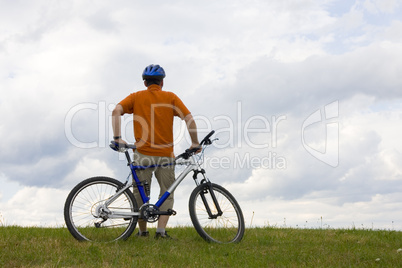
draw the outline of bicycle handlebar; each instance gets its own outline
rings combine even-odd
[[[200,142],[200,146],[190,149],[188,149],[183,153],[176,158],[177,159],[182,158],[187,159],[192,155],[199,150],[200,150],[203,145],[209,145],[213,143],[210,139],[210,138],[215,132],[213,129],[208,135],[204,137],[204,139]],[[109,147],[115,151],[122,152],[123,152],[127,149],[136,149],[136,145],[132,144],[118,143],[112,140],[109,146]]]
[[[204,137],[204,138],[200,143],[201,147],[204,143],[205,145],[209,145],[213,142],[209,139],[215,132],[213,129],[208,135]]]
[[[118,143],[114,141],[111,141],[109,147],[115,151],[124,151],[124,149],[136,149],[136,145],[132,144]]]
[[[200,143],[200,145],[201,146],[189,149],[188,149],[183,153],[176,157],[176,159],[178,159],[182,158],[187,159],[196,152],[200,150],[201,149],[203,145],[208,145],[212,144],[212,140],[211,142],[210,138],[215,132],[213,129],[208,135],[204,137],[204,138]]]

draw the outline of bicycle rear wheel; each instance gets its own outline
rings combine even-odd
[[[139,217],[115,218],[109,218],[110,213],[104,213],[101,217],[99,211],[101,205],[118,191],[124,184],[114,179],[106,177],[92,177],[78,184],[70,193],[65,202],[64,213],[65,222],[70,233],[78,240],[82,240],[106,242],[122,239],[126,239],[131,235],[135,228]],[[138,207],[136,201],[132,192],[127,189],[114,201],[107,208],[113,213],[125,213],[138,211]]]
[[[243,214],[239,205],[233,196],[226,189],[219,185],[211,183],[205,183],[196,187],[191,194],[189,202],[189,210],[191,219],[194,226],[199,235],[207,241],[221,243],[226,243],[239,242],[243,237],[245,229]],[[219,213],[219,208],[222,213]]]

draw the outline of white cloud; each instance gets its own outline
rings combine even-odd
[[[111,177],[114,178],[115,176],[114,172],[109,168],[107,163],[101,160],[97,159],[90,158],[85,155],[77,164],[72,172],[65,177],[63,181],[63,185],[73,186],[83,180],[90,177],[101,176]]]
[[[2,211],[1,212],[3,216],[5,225],[34,226],[60,227],[64,225],[63,209],[65,198],[67,197],[68,191],[59,189],[49,188],[25,187],[19,190],[11,199],[5,202],[1,202]]]
[[[364,4],[365,9],[371,13],[375,13],[374,14],[381,12],[382,13],[393,13],[395,10],[400,4],[397,0],[365,0],[363,6]]]
[[[387,194],[385,195],[377,194],[370,200],[366,202],[348,203],[342,206],[334,205],[331,196],[313,197],[306,197],[302,199],[286,200],[276,199],[268,197],[262,200],[254,200],[241,203],[245,215],[246,226],[266,226],[312,228],[354,228],[377,229],[402,230],[402,225],[397,212],[401,204],[398,194]]]

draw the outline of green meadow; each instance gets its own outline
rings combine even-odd
[[[150,230],[151,236],[147,238],[137,237],[133,234],[128,240],[109,243],[77,242],[70,234],[66,228],[46,228],[7,226],[1,226],[0,231],[0,267],[133,267],[137,266],[148,267],[402,267],[402,232],[381,230],[347,229],[304,229],[282,228],[247,228],[242,242],[235,244],[222,244],[208,243],[200,238],[194,229],[190,227],[177,227],[169,229],[169,233],[175,240],[155,240],[153,236],[155,229]]]

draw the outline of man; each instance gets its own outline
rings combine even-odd
[[[173,92],[161,91],[164,84],[165,73],[164,69],[158,65],[149,65],[144,70],[142,76],[144,83],[147,89],[133,93],[120,102],[113,111],[112,116],[112,124],[114,136],[114,140],[119,143],[126,143],[121,137],[121,116],[125,114],[133,114],[134,122],[134,132],[136,147],[134,154],[134,162],[139,165],[167,164],[174,161],[173,146],[173,124],[174,116],[178,116],[185,121],[191,138],[192,143],[191,148],[199,147],[196,124],[190,112],[180,99]],[[169,187],[174,182],[175,177],[173,164],[168,166],[136,171],[140,181],[147,181],[150,186],[153,174],[154,173],[160,187],[160,197]],[[169,238],[165,230],[169,217],[166,215],[161,215],[158,222],[155,238]],[[166,211],[173,208],[173,192],[168,199],[158,208],[162,211]],[[147,222],[139,218],[139,236],[149,236],[147,229]],[[139,194],[138,189],[134,186],[134,194],[139,206],[143,204]]]

